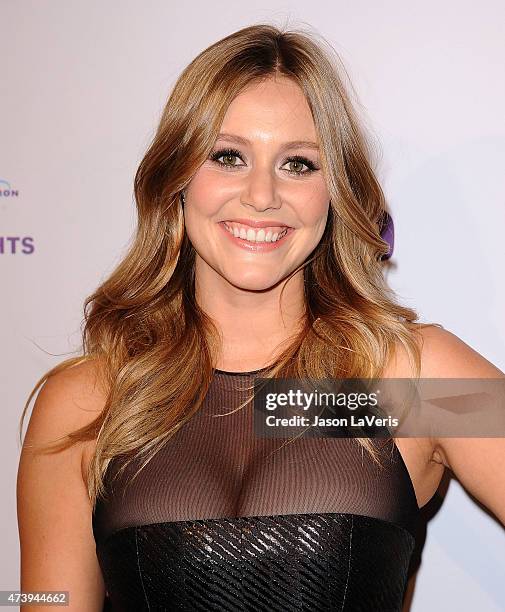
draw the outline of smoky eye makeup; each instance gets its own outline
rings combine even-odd
[[[228,164],[220,161],[220,157],[237,158],[244,162],[241,152],[233,148],[227,147],[214,150],[209,156],[210,160],[226,170],[233,170],[242,166],[241,165],[235,164]],[[301,176],[302,175],[307,175],[320,170],[320,167],[308,158],[302,155],[293,155],[285,158],[283,162],[283,166],[289,163],[305,165],[308,169],[304,170],[285,170],[290,174]]]

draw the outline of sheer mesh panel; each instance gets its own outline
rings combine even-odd
[[[371,440],[381,452],[381,469],[355,439],[300,437],[286,443],[284,439],[259,438],[254,434],[252,401],[245,407],[224,416],[216,416],[234,410],[250,393],[239,389],[262,373],[263,369],[247,373],[228,373],[217,369],[202,408],[162,448],[128,487],[125,482],[141,465],[135,460],[118,479],[113,480],[122,459],[115,458],[109,466],[105,482],[109,497],[98,501],[93,518],[93,527],[97,544],[123,528],[155,523],[223,518],[267,516],[314,513],[349,513],[382,519],[414,532],[418,513],[416,497],[408,471],[394,442],[381,439]]]

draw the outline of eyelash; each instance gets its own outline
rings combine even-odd
[[[240,166],[231,166],[217,160],[223,156],[228,156],[237,157],[243,161],[242,154],[238,150],[230,148],[215,150],[209,157],[210,160],[227,170],[233,170],[234,168]],[[283,165],[290,162],[300,162],[307,166],[308,170],[298,172],[291,170],[287,170],[287,172],[293,175],[299,176],[311,174],[311,173],[320,169],[309,159],[303,156],[296,155],[286,158]]]

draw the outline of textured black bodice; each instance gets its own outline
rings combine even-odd
[[[237,375],[217,370],[203,406],[163,447],[127,488],[121,484],[139,468],[135,462],[114,480],[120,457],[110,463],[106,476],[107,498],[99,499],[92,519],[96,548],[108,595],[106,611],[245,611],[286,612],[291,611],[400,612],[409,564],[415,542],[414,536],[419,511],[411,478],[394,441],[371,439],[381,453],[381,468],[353,438],[300,437],[290,441],[255,436],[252,424],[252,404],[232,412],[250,393],[236,388],[253,380],[262,370]]]

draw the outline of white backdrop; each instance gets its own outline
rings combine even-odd
[[[111,270],[124,252],[134,227],[133,175],[154,130],[170,88],[185,65],[206,46],[238,28],[262,21],[313,28],[331,42],[342,58],[361,101],[367,121],[381,147],[382,158],[378,172],[395,220],[396,240],[390,283],[406,304],[419,310],[423,320],[440,322],[504,371],[505,365],[504,285],[505,168],[505,4],[499,0],[457,1],[310,2],[269,0],[250,3],[194,0],[190,4],[159,0],[139,1],[1,0],[0,161],[0,236],[2,387],[1,426],[5,440],[1,446],[3,502],[0,589],[19,589],[19,555],[16,515],[15,484],[19,450],[17,424],[27,393],[43,373],[79,347],[83,300]],[[430,521],[411,611],[493,612],[505,609],[505,537],[503,528],[476,504],[453,479],[442,507]]]

